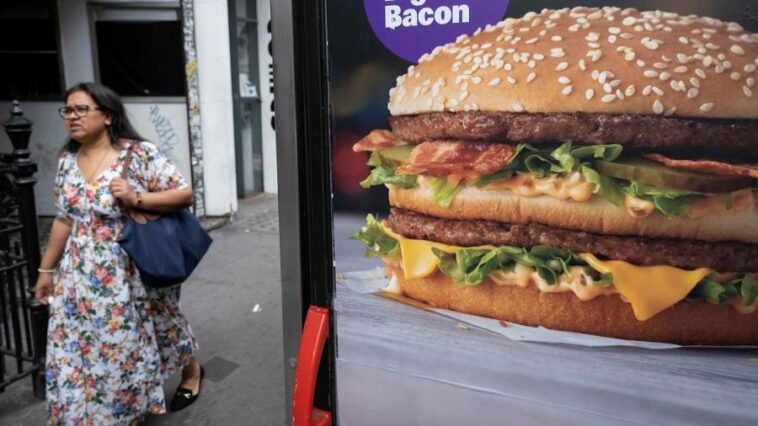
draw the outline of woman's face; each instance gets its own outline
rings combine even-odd
[[[98,140],[102,134],[106,131],[106,126],[111,125],[111,117],[101,111],[93,99],[86,92],[78,91],[69,95],[66,101],[67,110],[64,119],[65,126],[68,133],[72,139],[85,144],[89,142]]]

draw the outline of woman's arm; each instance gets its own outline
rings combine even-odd
[[[49,239],[39,267],[42,270],[54,270],[63,254],[64,249],[72,228],[72,222],[63,220],[59,218],[55,218],[52,225]],[[49,272],[41,272],[38,277],[35,287],[35,297],[40,303],[47,304],[47,297],[52,296],[52,289],[53,273]]]
[[[182,208],[191,206],[193,201],[193,193],[191,187],[187,187],[180,189],[174,189],[156,192],[144,192],[140,193],[139,198],[134,188],[125,180],[121,178],[114,178],[110,184],[110,189],[114,196],[120,200],[128,207],[149,212],[162,213],[168,213],[173,212]]]

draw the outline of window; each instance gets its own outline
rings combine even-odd
[[[99,81],[113,89],[122,96],[160,97],[165,96],[186,96],[186,80],[184,71],[183,34],[177,11],[164,9],[105,9],[97,12],[95,26],[97,43],[97,60]]]
[[[62,94],[62,79],[58,45],[55,1],[33,1],[21,2],[0,2],[0,99],[59,98]]]

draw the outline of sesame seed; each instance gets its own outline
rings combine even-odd
[[[643,44],[645,47],[651,50],[656,50],[659,48],[659,44],[657,42],[653,41],[649,41]]]
[[[633,34],[626,32],[624,32],[619,35],[622,39],[631,39],[634,37]]]
[[[667,62],[668,63],[669,63],[673,61],[673,59],[665,55],[662,55],[661,57],[663,61]]]
[[[587,92],[586,90],[585,95],[587,100],[591,100],[593,98],[594,94],[594,93],[593,89],[589,88],[591,89],[587,89]]]
[[[567,69],[568,67],[568,63],[564,61],[559,63],[556,68],[556,71],[562,71]]]
[[[617,27],[611,27],[608,29],[609,33],[614,34],[619,34],[621,33],[621,29]]]
[[[653,104],[653,112],[656,114],[662,114],[664,110],[664,106],[660,100],[658,99],[656,99]]]
[[[599,50],[593,50],[589,52],[588,51],[587,56],[590,56],[592,61],[595,62],[596,62],[601,58],[602,54],[603,53]]]
[[[676,110],[676,108],[677,107],[673,106],[664,112],[664,116],[669,116],[673,115]]]
[[[594,32],[590,32],[585,38],[586,40],[591,41],[598,41],[599,39],[599,34]]]
[[[488,86],[494,86],[498,85],[501,81],[501,79],[499,78],[493,78],[488,83],[487,82]]]
[[[659,76],[660,79],[664,81],[668,80],[671,76],[671,74],[667,72],[663,71]]]
[[[722,64],[721,64],[724,69],[730,69],[732,68],[732,64],[731,61],[725,60],[727,61],[722,62]]]
[[[692,77],[691,79],[690,77],[690,82],[694,87],[698,88],[700,87],[700,83],[698,79],[696,77]]]
[[[591,73],[591,78],[594,80],[598,80],[599,76],[599,72],[597,70],[593,70]]]
[[[571,83],[571,81],[568,77],[564,76],[560,76],[558,79],[559,83],[564,84],[564,85],[567,84]]]
[[[753,77],[749,77],[746,79],[746,83],[747,87],[751,88],[754,86],[755,82],[754,78]]]
[[[550,56],[553,57],[561,57],[565,56],[565,53],[562,48],[553,48],[552,50],[551,48],[551,52]]]
[[[647,96],[651,93],[652,89],[652,86],[650,85],[646,85],[642,92],[643,96]]]
[[[624,58],[627,61],[631,61],[635,59],[635,52],[630,50],[625,53]]]
[[[741,78],[741,74],[737,72],[732,72],[730,75],[730,77],[731,79],[736,81],[740,79]]]
[[[536,61],[534,60],[529,60],[528,64],[527,64],[530,69],[533,69],[536,65]]]
[[[460,95],[458,99],[459,101],[463,101],[464,100],[468,97],[469,93],[467,90],[464,90]]]
[[[661,96],[664,94],[663,90],[659,88],[656,86],[652,86],[652,91],[658,95]]]
[[[638,20],[634,17],[629,16],[625,18],[624,18],[622,22],[623,25],[628,26],[634,25],[637,21]]]
[[[678,81],[674,80],[671,80],[670,83],[670,87],[675,91],[679,91],[680,89],[680,85],[679,87]]]
[[[685,73],[688,71],[688,67],[686,66],[679,66],[675,68],[674,67],[674,72],[679,73]]]
[[[529,45],[531,44],[535,44],[538,40],[539,39],[538,37],[534,37],[534,38],[529,39],[525,41],[525,44]]]
[[[451,107],[455,107],[455,106],[459,105],[459,101],[455,99],[450,99],[448,102],[448,103]]]
[[[601,99],[601,101],[605,103],[609,103],[615,100],[616,99],[616,95],[612,94],[605,94]]]
[[[596,42],[589,42],[587,46],[593,49],[598,49],[600,48],[600,44]]]
[[[657,62],[653,64],[654,67],[658,69],[664,69],[668,68],[668,64],[659,62]]]
[[[507,71],[511,71],[513,66],[512,65],[511,63],[504,63],[506,64],[502,67]]]
[[[699,91],[697,88],[693,87],[694,88],[690,88],[687,92],[687,98],[693,98],[697,96],[699,92]]]
[[[567,96],[572,92],[573,88],[573,86],[572,85],[568,85],[564,87],[561,92],[562,94]]]
[[[704,71],[702,69],[698,68],[696,69],[695,70],[695,74],[699,77],[703,79],[706,79],[706,75]]]
[[[544,55],[539,53],[536,53],[531,56],[535,59],[535,60],[540,61],[544,59],[545,57]]]
[[[718,50],[720,47],[717,45],[713,43],[708,43],[704,46],[708,49],[713,50]]]
[[[516,84],[517,81],[513,78],[513,77],[510,76],[506,77],[506,81],[510,84]]]
[[[527,76],[527,77],[526,81],[529,82],[533,81],[536,77],[536,73],[532,72]]]
[[[557,41],[562,41],[562,37],[559,35],[555,35],[551,37],[551,40],[554,41],[559,42]]]
[[[635,86],[633,85],[629,85],[625,90],[624,92],[627,97],[631,97],[635,92]]]
[[[621,81],[622,80],[615,79],[617,80],[610,81],[610,83],[611,87],[615,88],[620,85]]]
[[[659,76],[659,75],[658,71],[652,70],[645,70],[643,73],[644,76],[648,78],[654,78]]]
[[[619,100],[624,100],[625,98],[624,94],[623,93],[619,88],[617,91],[616,89],[616,95]]]
[[[603,87],[603,90],[607,93],[613,93],[613,87],[608,83],[604,83],[602,87]]]
[[[752,73],[756,70],[756,66],[753,64],[747,64],[743,67],[743,71],[746,73]]]
[[[686,37],[682,36],[680,37],[679,37],[678,41],[683,44],[689,44],[689,39]]]
[[[480,84],[482,80],[482,78],[478,76],[476,76],[471,79],[471,81],[475,84]]]
[[[713,59],[709,54],[707,57],[706,55],[702,62],[705,67],[709,67],[713,63]]]
[[[609,35],[607,41],[612,44],[616,42],[617,40],[617,36],[615,35]]]
[[[701,104],[699,108],[701,112],[705,112],[709,111],[713,108],[714,104],[715,103],[709,102]]]
[[[516,112],[522,112],[525,110],[523,105],[519,103],[513,103],[512,105],[512,109]]]
[[[748,97],[752,97],[752,93],[753,95],[751,88],[747,86],[743,86],[742,89],[744,94]]]
[[[582,71],[586,71],[587,67],[586,66],[586,61],[584,59],[580,59],[579,62],[579,66]]]
[[[730,47],[730,51],[738,55],[744,55],[744,50],[741,46],[737,45],[733,45]]]
[[[723,66],[719,65],[717,65],[714,67],[714,71],[718,74],[721,74],[724,70]]]

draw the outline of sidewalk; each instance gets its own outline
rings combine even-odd
[[[182,305],[201,346],[198,356],[206,370],[201,398],[190,407],[180,412],[148,418],[146,425],[246,425],[255,424],[268,425],[285,424],[283,372],[281,299],[277,203],[276,196],[265,194],[240,201],[239,210],[229,224],[211,232],[215,243],[190,280],[183,285]],[[30,380],[26,379],[11,386],[0,397],[0,425],[42,425],[46,423],[45,403],[33,399]],[[176,376],[165,385],[166,395],[170,401],[179,380]]]

